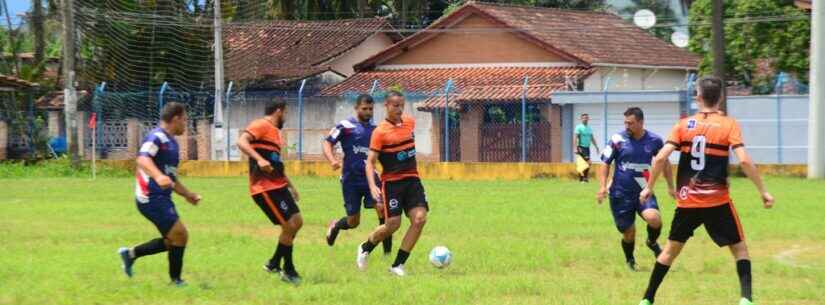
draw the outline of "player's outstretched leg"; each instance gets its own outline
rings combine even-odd
[[[356,214],[345,216],[337,220],[333,220],[329,223],[326,238],[327,243],[329,246],[333,246],[335,242],[340,231],[343,230],[356,229],[360,224],[360,213],[356,213]]]
[[[365,242],[358,246],[356,261],[356,266],[361,270],[365,270],[367,266],[367,260],[369,255],[377,245],[377,244],[393,234],[400,227],[401,221],[401,216],[392,216],[383,224],[379,225],[370,235]]]
[[[283,271],[281,275],[281,279],[286,282],[296,285],[300,284],[301,278],[294,265],[293,258],[293,243],[296,235],[303,225],[303,220],[300,213],[296,213],[290,217],[286,224],[282,225],[282,231],[279,240],[279,245],[273,258],[276,267],[280,260],[283,260]],[[272,259],[269,264],[272,264]]]
[[[662,251],[657,241],[657,240],[661,233],[662,224],[660,215],[658,209],[650,208],[642,211],[642,217],[647,224],[647,235],[646,246],[653,252],[655,257],[658,257]]]
[[[411,252],[418,240],[426,223],[427,213],[427,208],[419,206],[413,208],[408,211],[408,216],[411,223],[403,239],[395,260],[389,271],[394,274],[400,276],[405,276],[404,265]]]
[[[623,236],[621,242],[622,249],[624,253],[626,259],[626,263],[628,267],[632,271],[637,271],[637,265],[635,259],[634,253],[635,249],[635,237],[636,233],[635,226],[632,225],[624,231],[622,232]]]
[[[172,284],[179,287],[186,286],[186,282],[181,278],[185,248],[188,241],[188,231],[181,221],[178,220],[171,228],[166,236],[169,244],[168,249],[169,274]]]
[[[382,242],[383,250],[384,255],[387,256],[391,255],[392,249],[392,234],[391,234],[384,238]],[[386,221],[384,216],[383,207],[384,206],[378,205],[375,209],[378,215],[378,217],[379,225],[383,225]]]
[[[167,246],[165,243],[163,238],[156,238],[136,246],[132,248],[122,247],[117,251],[122,261],[122,267],[125,274],[129,277],[133,277],[133,272],[132,268],[135,261],[139,258],[145,256],[152,255],[167,251]]]
[[[739,278],[741,297],[739,305],[753,305],[752,290],[751,262],[749,256],[748,249],[745,241],[741,241],[730,246],[730,250],[733,255],[736,262],[737,273]]]
[[[670,267],[678,256],[684,246],[684,243],[670,240],[666,243],[665,248],[661,254],[657,259],[646,290],[643,299],[640,303],[640,305],[647,305],[655,303],[655,297],[657,290],[670,268]]]

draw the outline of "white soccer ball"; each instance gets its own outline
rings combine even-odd
[[[451,264],[452,258],[452,254],[448,248],[444,246],[438,246],[433,248],[429,254],[429,259],[432,265],[438,268],[445,268]]]

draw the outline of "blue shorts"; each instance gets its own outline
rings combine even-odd
[[[170,198],[159,199],[153,198],[147,203],[136,202],[137,207],[141,214],[149,220],[156,226],[162,237],[165,237],[179,218],[174,205]]]
[[[368,184],[355,184],[347,183],[342,181],[342,192],[344,201],[344,205],[347,216],[352,216],[360,213],[362,203],[365,209],[374,209],[375,201],[372,197]]]
[[[610,196],[610,205],[615,225],[619,232],[624,232],[632,226],[634,225],[636,213],[640,215],[644,210],[651,209],[659,210],[659,208],[655,196],[651,196],[644,204],[640,205],[639,203],[638,196],[631,196],[632,198]]]

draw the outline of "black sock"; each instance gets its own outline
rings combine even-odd
[[[649,244],[655,243],[659,237],[661,233],[661,226],[658,228],[654,228],[649,225],[647,227],[648,239],[647,239]]]
[[[589,168],[587,169],[585,169],[583,175],[583,181],[588,181],[589,179]]]
[[[350,229],[350,227],[347,221],[347,217],[343,217],[335,224],[334,229],[337,230],[346,230]]]
[[[362,243],[361,248],[364,251],[368,253],[372,253],[370,252],[373,250],[376,245],[377,244],[374,244],[368,239],[366,242]]]
[[[627,261],[629,262],[631,261],[635,261],[634,255],[635,241],[626,242],[626,241],[622,239],[621,242],[622,248]]]
[[[134,247],[132,250],[134,255],[133,260],[143,256],[151,255],[167,251],[166,245],[164,244],[164,240],[161,238],[157,238],[147,242]]]
[[[283,254],[284,263],[283,267],[285,272],[290,275],[297,275],[293,262],[293,255],[292,257],[293,250],[293,246],[284,246],[284,256]]]
[[[401,249],[399,249],[394,263],[393,263],[392,267],[397,267],[400,265],[404,264],[409,256],[410,253]]]
[[[280,265],[281,260],[284,256],[286,251],[286,246],[280,243],[278,243],[276,250],[270,260],[268,264],[269,269],[281,268],[281,263]]]
[[[737,267],[737,271],[739,278],[742,298],[745,298],[752,302],[752,284],[751,267],[751,263],[749,259],[743,259],[736,262]]]
[[[645,293],[644,298],[654,304],[655,295],[658,288],[668,271],[670,267],[666,265],[662,264],[657,261],[652,272],[647,289]]]
[[[392,235],[389,235],[389,236],[385,238],[382,242],[382,243],[384,254],[388,254],[391,253],[392,247]],[[385,224],[385,219],[383,218],[379,218],[379,225],[381,225]]]
[[[169,276],[173,281],[181,279],[181,275],[183,264],[183,259],[185,248],[186,247],[170,246],[168,255],[169,267]]]

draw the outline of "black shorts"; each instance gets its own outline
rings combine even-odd
[[[726,204],[714,207],[706,208],[677,208],[675,213],[670,232],[669,240],[685,243],[692,236],[695,229],[704,224],[706,230],[714,242],[720,247],[732,245],[744,240],[745,238],[738,216],[735,209],[731,203]]]
[[[577,146],[577,154],[581,156],[585,161],[590,161],[590,156],[591,152],[590,147],[587,147]]]
[[[429,211],[424,188],[419,178],[406,178],[401,180],[385,182],[383,184],[383,200],[386,204],[384,211],[386,218],[400,216],[404,211],[409,217],[409,210],[415,207],[423,207]]]
[[[284,225],[294,215],[301,213],[291,194],[285,186],[284,188],[276,189],[253,195],[252,198],[274,225]]]

